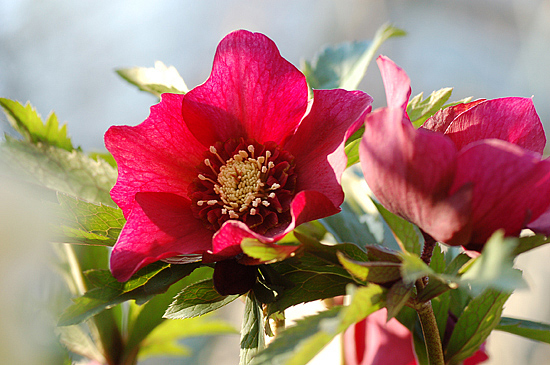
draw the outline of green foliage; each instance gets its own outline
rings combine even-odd
[[[521,237],[518,239],[518,243],[513,252],[513,255],[516,256],[520,254],[541,246],[550,242],[550,237],[546,237],[542,235],[532,235],[530,236]]]
[[[371,232],[368,225],[360,221],[360,217],[365,215],[366,213],[359,204],[352,200],[351,196],[347,196],[345,201],[341,206],[341,212],[337,214],[318,220],[323,224],[327,231],[333,235],[337,242],[342,243],[346,242],[355,243],[361,247],[363,247],[367,244],[371,244],[376,243],[376,239]]]
[[[144,303],[150,299],[155,295],[165,292],[170,286],[179,280],[188,275],[199,265],[197,264],[173,265],[158,262],[147,266],[139,271],[128,281],[124,283],[120,283],[112,276],[108,270],[92,270],[87,272],[87,278],[94,284],[95,288],[89,290],[82,296],[74,299],[74,304],[66,309],[59,320],[58,325],[63,326],[77,324],[102,311],[105,309],[128,300],[134,299],[139,303]]]
[[[379,28],[374,37],[373,41],[348,42],[333,46],[328,46],[323,49],[316,55],[311,63],[307,61],[303,61],[302,69],[311,88],[316,89],[329,89],[342,88],[348,90],[355,90],[364,76],[368,66],[378,48],[388,39],[392,37],[405,35],[405,32],[390,25],[386,24]]]
[[[189,91],[184,81],[176,69],[172,66],[168,67],[158,60],[153,68],[138,67],[117,69],[116,71],[118,75],[128,82],[138,87],[140,90],[148,92],[158,97],[163,93],[174,93],[183,94]]]
[[[441,109],[445,103],[450,98],[453,88],[443,88],[433,92],[425,99],[423,99],[423,93],[418,94],[410,100],[407,106],[407,113],[411,121],[415,127],[419,127],[431,116]]]
[[[391,213],[379,203],[373,199],[372,200],[379,212],[391,229],[396,237],[399,245],[403,251],[420,255],[422,246],[424,242],[424,239],[419,229],[411,223]]]
[[[60,204],[57,214],[60,220],[55,229],[58,235],[57,241],[68,243],[76,243],[90,245],[114,246],[125,222],[124,216],[119,208],[115,208],[101,204],[96,204],[87,202],[64,194],[58,194],[58,200]]]
[[[550,324],[548,324],[513,318],[506,317],[502,317],[498,325],[495,329],[501,331],[507,332],[533,340],[542,342],[550,344]]]
[[[473,354],[481,345],[486,339],[490,333],[499,323],[503,307],[510,294],[497,291],[493,289],[488,289],[469,303],[459,318],[455,326],[445,353],[445,359],[448,364],[458,364]]]
[[[200,317],[183,320],[172,320],[164,321],[151,332],[144,340],[139,350],[138,358],[140,361],[153,356],[189,356],[192,350],[180,344],[178,341],[185,338],[210,335],[235,334],[239,332],[230,324],[222,320],[214,319],[210,316],[204,316]]]
[[[181,290],[164,314],[164,318],[175,319],[182,319],[200,316],[215,310],[231,302],[239,297],[239,295],[235,295],[221,296],[215,289],[212,279],[206,279],[190,285]]]
[[[6,136],[6,140],[0,147],[3,157],[0,161],[0,166],[13,170],[21,174],[27,181],[41,185],[54,190],[78,197],[91,202],[102,203],[113,206],[115,205],[108,193],[116,181],[117,173],[115,169],[103,160],[94,160],[77,150],[70,151],[43,143],[33,144],[23,141],[15,140]]]
[[[283,260],[290,256],[293,256],[297,246],[287,246],[283,245],[262,243],[262,242],[256,239],[250,238],[244,238],[241,243],[241,247],[244,253],[252,258],[257,259],[264,263],[272,263]]]
[[[26,141],[32,144],[42,143],[60,148],[71,152],[74,148],[70,139],[67,135],[67,128],[65,124],[60,127],[57,117],[52,111],[44,124],[41,117],[32,106],[28,103],[24,106],[19,102],[3,98],[0,98],[0,103],[12,127],[24,137]]]
[[[273,364],[296,365],[306,364],[310,360],[327,344],[337,335],[353,324],[384,306],[385,291],[377,285],[370,286],[357,288],[352,294],[351,304],[346,307],[335,307],[331,309],[298,321],[296,325],[286,329],[263,351],[251,363],[255,365]]]
[[[95,361],[103,365],[106,361],[104,356],[83,328],[79,325],[72,325],[74,326],[57,327],[56,330],[60,342],[73,353]]]
[[[342,266],[355,278],[362,283],[370,282],[378,284],[383,284],[395,281],[401,278],[400,268],[401,262],[380,261],[359,262],[348,258],[343,254],[339,252],[337,256]]]
[[[245,365],[250,364],[255,355],[265,347],[265,340],[263,320],[264,319],[261,304],[254,296],[253,292],[249,292],[246,296],[244,314],[241,331],[240,354],[240,360],[239,365]]]

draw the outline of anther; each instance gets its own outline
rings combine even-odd
[[[237,214],[232,210],[229,211],[229,216],[231,219],[235,219],[239,218],[239,215]]]
[[[238,152],[240,156],[245,159],[246,158],[248,158],[248,153],[246,151],[242,150],[241,150]]]
[[[276,183],[275,183],[271,185],[270,190],[275,190],[279,188],[280,188],[280,184]]]
[[[255,215],[257,212],[255,208],[251,208],[250,211],[250,215]]]
[[[268,201],[264,200],[262,201],[262,205],[264,205],[266,207],[268,207],[270,204]]]
[[[219,202],[216,200],[209,200],[208,202],[207,200],[207,204],[210,206],[217,204]]]

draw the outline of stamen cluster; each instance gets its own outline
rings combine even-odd
[[[253,140],[246,140],[242,139],[219,142],[209,148],[202,163],[197,168],[197,177],[191,186],[189,194],[192,201],[192,208],[194,215],[204,221],[207,227],[215,231],[226,221],[230,219],[241,220],[258,233],[264,233],[268,230],[290,221],[290,203],[294,194],[296,179],[294,171],[294,157],[289,153],[280,149],[275,142],[268,142],[263,145]]]

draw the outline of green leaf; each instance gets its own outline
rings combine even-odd
[[[505,293],[492,289],[488,289],[469,303],[457,321],[446,349],[445,357],[446,363],[453,364],[457,364],[469,357],[476,351],[486,339],[491,332],[499,323],[504,304],[510,295],[510,293]]]
[[[351,197],[347,197],[348,201],[345,201],[341,206],[341,211],[340,213],[318,220],[323,224],[327,231],[333,235],[337,242],[342,243],[346,242],[357,243],[357,244],[362,243],[362,248],[366,242],[372,244],[377,242],[370,230],[367,224],[360,221],[360,217],[365,215],[367,213],[356,203],[351,201]]]
[[[338,254],[338,258],[343,267],[355,278],[361,283],[372,282],[378,284],[383,284],[395,281],[401,278],[401,273],[400,271],[401,263],[381,261],[377,261],[361,262],[349,259],[343,254],[339,252]]]
[[[105,363],[106,359],[87,333],[85,332],[83,328],[78,325],[73,326],[57,327],[56,331],[59,337],[59,341],[71,352],[95,361],[101,364]]]
[[[250,364],[254,356],[260,351],[264,349],[265,345],[264,325],[263,324],[264,320],[262,310],[261,303],[257,301],[252,291],[246,295],[243,323],[241,328],[240,357],[239,365],[245,365]]]
[[[64,194],[58,194],[58,199],[60,206],[57,212],[60,222],[56,225],[55,230],[58,236],[57,241],[65,243],[74,243],[90,245],[114,246],[125,222],[125,219],[121,209],[99,204],[90,203]]]
[[[424,242],[424,239],[419,229],[411,223],[391,213],[379,203],[372,199],[373,202],[380,213],[393,232],[402,250],[408,252],[420,255],[422,246]]]
[[[450,98],[453,90],[452,88],[444,88],[432,92],[427,99],[423,99],[423,93],[418,94],[410,100],[407,106],[407,113],[413,125],[417,128],[423,124],[429,117],[433,115],[444,106],[445,102]]]
[[[21,173],[26,180],[91,202],[100,203],[116,206],[108,193],[116,181],[117,171],[104,160],[96,161],[77,150],[69,151],[41,143],[34,145],[24,141],[19,141],[7,136],[0,148],[3,157],[0,161],[0,167]]]
[[[477,257],[462,276],[461,281],[470,284],[474,296],[480,293],[484,290],[489,287],[505,291],[512,291],[517,288],[523,288],[528,287],[522,277],[521,271],[513,268],[513,253],[517,246],[518,242],[516,238],[504,238],[504,231],[497,231],[489,239],[485,245],[481,255]]]
[[[181,320],[167,320],[154,329],[151,333],[144,341],[139,351],[138,358],[141,361],[147,358],[155,356],[187,356],[191,355],[191,349],[181,345],[178,341],[185,338],[226,334],[235,334],[239,332],[230,324],[221,320],[214,319],[210,316],[201,316],[203,317]]]
[[[410,283],[404,283],[401,279],[392,285],[387,294],[386,299],[387,317],[387,321],[395,317],[401,310],[407,302],[410,297],[413,293],[414,284]]]
[[[116,169],[117,168],[117,164],[113,156],[108,152],[91,152],[87,155],[91,158],[96,161],[101,160],[99,159],[103,160]]]
[[[124,79],[130,83],[138,87],[140,90],[148,92],[158,97],[163,93],[174,93],[183,94],[190,91],[176,69],[172,66],[168,67],[159,61],[155,61],[155,68],[138,67],[117,69],[116,72]]]
[[[96,287],[88,291],[82,296],[74,299],[74,304],[68,307],[63,313],[57,325],[63,326],[77,324],[102,311],[114,305],[133,299],[140,303],[144,303],[153,296],[164,292],[173,284],[191,273],[199,264],[172,265],[160,262],[157,262],[147,266],[136,273],[131,279],[126,282],[122,283],[113,278],[108,270],[94,270],[86,272],[88,278]]]
[[[355,90],[364,76],[368,66],[378,48],[388,39],[392,37],[405,35],[406,32],[386,24],[378,29],[374,37],[373,41],[349,42],[332,46],[328,46],[323,49],[316,55],[311,63],[304,61],[302,67],[304,73],[311,88],[316,89],[329,89],[342,88],[348,90]]]
[[[142,305],[137,305],[131,301],[128,318],[128,329],[129,335],[124,350],[125,354],[133,354],[135,347],[139,346],[144,339],[158,326],[167,320],[162,316],[171,302],[172,302],[175,295],[185,287],[196,281],[212,276],[213,269],[205,266],[196,269],[190,274],[170,287],[165,293],[155,296],[146,303]]]
[[[516,248],[514,249],[513,254],[515,256],[541,246],[550,242],[550,237],[546,237],[542,235],[533,235],[531,236],[520,237],[518,240],[519,242]]]
[[[356,139],[345,146],[345,153],[347,157],[347,163],[346,168],[351,166],[359,162],[359,147],[361,140],[362,139]]]
[[[502,317],[498,325],[495,329],[501,331],[507,332],[533,340],[550,344],[550,324],[536,322],[514,318]]]
[[[352,295],[351,304],[346,307],[335,307],[331,309],[298,321],[295,326],[287,328],[278,335],[272,343],[253,360],[252,364],[256,365],[273,364],[296,365],[306,364],[327,344],[337,335],[353,324],[363,319],[384,306],[384,290],[378,286],[373,285],[365,287],[359,287]]]
[[[41,117],[32,106],[29,102],[24,106],[19,102],[3,98],[0,98],[0,103],[12,127],[23,136],[25,140],[33,144],[42,143],[60,148],[71,152],[74,148],[70,139],[67,135],[67,128],[65,124],[60,127],[56,116],[52,111],[44,124]]]
[[[244,238],[241,242],[241,248],[246,255],[259,260],[263,263],[272,263],[283,260],[289,257],[293,256],[298,246],[288,246],[277,244],[264,243],[254,238]]]
[[[438,328],[442,343],[443,342],[446,328],[447,324],[447,320],[449,316],[449,308],[450,304],[451,296],[449,291],[435,297],[431,301],[432,307]]]
[[[212,279],[202,280],[188,286],[177,295],[164,314],[164,318],[175,319],[181,319],[197,317],[218,309],[228,304],[239,297],[239,295],[235,295],[221,296],[215,289]]]

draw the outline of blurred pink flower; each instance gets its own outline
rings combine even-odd
[[[240,288],[222,288],[232,284],[219,281],[235,276],[235,281],[255,282],[254,270],[241,264],[258,263],[242,255],[240,244],[243,238],[252,237],[270,245],[302,223],[337,213],[343,200],[340,178],[346,164],[344,149],[345,138],[362,123],[360,117],[370,110],[371,97],[361,91],[329,90],[313,90],[313,100],[308,100],[308,88],[304,75],[281,56],[275,44],[264,35],[241,30],[231,33],[220,42],[215,55],[212,72],[207,81],[184,95],[164,94],[160,103],[152,107],[150,116],[138,126],[113,126],[105,134],[105,144],[118,163],[119,177],[110,195],[123,211],[127,221],[111,254],[111,271],[118,280],[125,281],[140,268],[157,260],[189,257],[206,261],[227,261],[216,266],[215,281],[223,292],[249,290],[249,283]],[[289,254],[295,248],[285,248]]]
[[[406,113],[406,106],[411,92],[409,77],[388,58],[382,56],[377,59],[386,90],[388,107],[379,109],[366,117],[366,129],[360,147],[361,165],[367,182],[377,199],[390,211],[414,223],[438,241],[453,245],[463,245],[468,249],[480,251],[486,241],[495,230],[504,229],[506,235],[518,235],[522,228],[529,227],[538,232],[548,233],[550,228],[550,213],[544,214],[550,206],[550,161],[540,159],[546,140],[542,125],[530,98],[509,97],[491,100],[480,100],[443,109],[427,120],[421,128],[415,130]]]
[[[414,353],[412,336],[408,329],[397,320],[393,318],[386,323],[387,309],[381,309],[347,329],[344,334],[344,353],[346,365],[416,365],[417,361]],[[464,361],[464,365],[474,365],[482,363],[488,359],[484,344],[482,347],[469,358]]]

